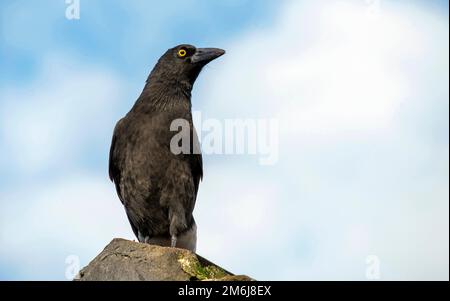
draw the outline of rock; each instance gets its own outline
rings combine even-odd
[[[249,277],[241,275],[236,276],[195,253],[183,249],[163,247],[135,242],[122,239],[113,239],[98,256],[97,256],[84,268],[79,273],[75,280],[80,281],[111,281],[120,280],[131,281],[136,280],[151,281],[170,280],[179,281],[200,280],[247,281],[254,280]]]

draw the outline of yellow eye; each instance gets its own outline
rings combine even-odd
[[[187,56],[186,55],[187,53],[185,49],[180,49],[178,52],[178,56],[181,57]]]

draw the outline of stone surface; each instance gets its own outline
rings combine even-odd
[[[122,239],[114,239],[109,245],[84,268],[80,272],[78,276],[73,280],[82,281],[114,281],[118,280],[127,281],[158,281],[162,280],[181,281],[198,280],[249,281],[253,279],[242,275],[236,276],[196,254],[184,249],[162,247],[130,241]]]

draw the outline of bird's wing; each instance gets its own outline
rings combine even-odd
[[[171,154],[172,158],[169,162],[165,171],[164,181],[161,181],[160,201],[162,205],[167,207],[170,226],[169,231],[171,235],[176,235],[190,228],[195,223],[191,215],[195,205],[199,184],[203,174],[202,165],[202,157],[200,151],[200,144],[191,123],[191,135],[192,139],[191,150],[190,154],[175,155]]]
[[[193,146],[195,151],[196,149],[198,153],[194,152],[190,159],[190,166],[194,182],[195,188],[195,195],[197,195],[199,184],[199,183],[202,179],[203,175],[203,171],[202,156],[200,150],[200,145],[197,134],[195,128],[193,128]]]
[[[122,203],[124,203],[123,198],[120,191],[120,182],[121,178],[119,165],[118,158],[119,157],[117,153],[117,142],[118,134],[120,133],[122,124],[123,123],[123,119],[121,119],[116,125],[114,130],[110,149],[109,158],[109,174],[110,180],[114,182],[118,196]]]

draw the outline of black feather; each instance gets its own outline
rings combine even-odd
[[[192,215],[200,182],[203,175],[202,154],[173,154],[170,149],[170,141],[177,132],[170,131],[170,126],[173,120],[181,118],[187,120],[190,125],[190,133],[191,149],[199,143],[193,125],[191,111],[191,89],[202,68],[208,61],[193,63],[193,57],[177,58],[177,51],[182,47],[189,49],[189,55],[193,56],[198,51],[194,46],[180,45],[167,51],[160,59],[152,71],[140,96],[131,110],[117,124],[114,130],[109,157],[109,176],[116,186],[117,193],[126,210],[127,216],[134,232],[141,241],[143,237],[166,236],[177,235],[186,231],[193,225],[194,220]]]

